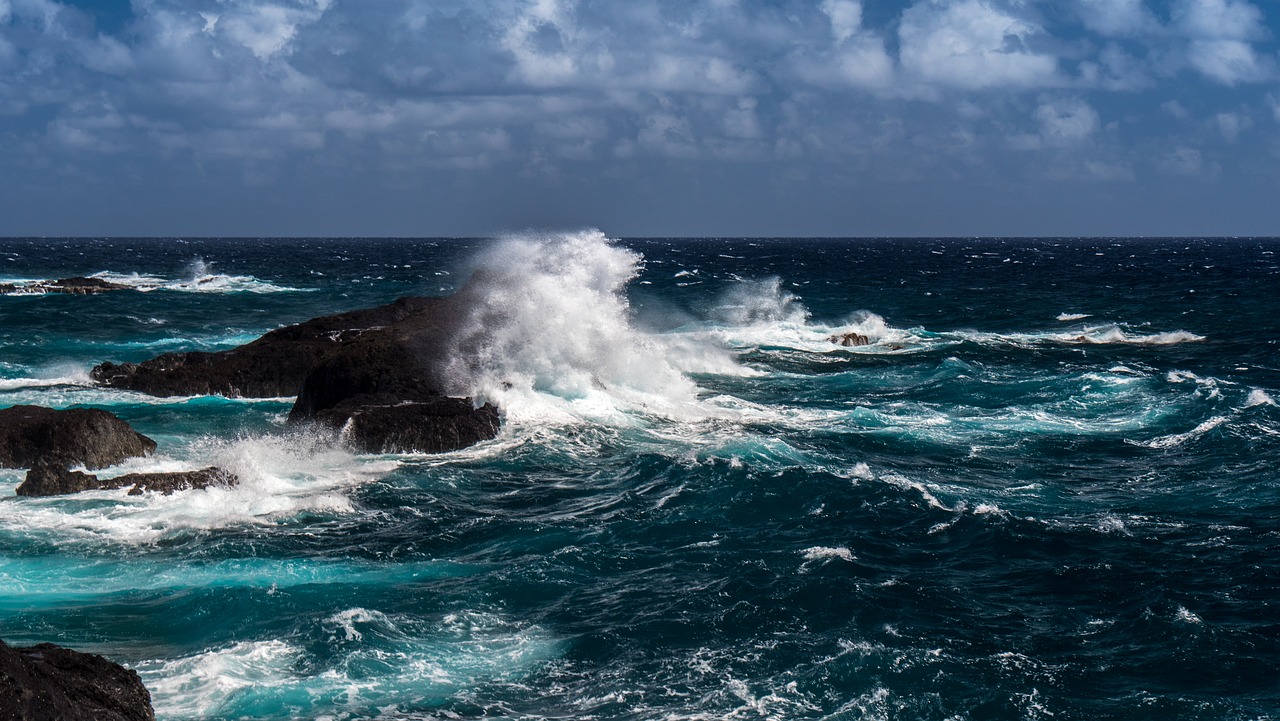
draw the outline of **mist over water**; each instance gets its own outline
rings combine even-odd
[[[140,671],[162,719],[427,719],[480,717],[642,719],[1266,719],[1280,712],[1280,639],[1272,607],[1279,591],[1280,430],[1276,242],[1252,240],[614,240],[592,230],[477,240],[9,240],[0,249],[0,274],[32,282],[81,274],[120,280],[140,290],[90,296],[0,295],[0,404],[105,407],[159,442],[158,452],[105,474],[224,465],[245,480],[240,487],[131,498],[124,490],[42,500],[12,496],[23,471],[0,469],[0,638],[19,645],[47,641],[104,654]],[[447,372],[455,391],[499,403],[505,424],[498,439],[453,454],[361,456],[283,427],[292,399],[157,398],[91,387],[86,371],[101,360],[138,361],[171,350],[232,348],[278,326],[411,294],[465,296]],[[863,335],[866,345],[838,346],[831,337]]]

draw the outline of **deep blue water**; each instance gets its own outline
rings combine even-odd
[[[494,240],[0,239],[0,283],[104,273],[139,289],[95,296],[0,295],[0,407],[21,403],[108,408],[160,443],[156,455],[110,472],[224,465],[245,479],[241,487],[138,498],[115,490],[49,500],[14,497],[22,470],[0,470],[0,638],[19,644],[50,641],[106,655],[140,672],[162,719],[421,719],[496,717],[530,719],[1277,719],[1280,703],[1280,241],[1263,239],[607,240],[589,232]],[[101,360],[135,361],[173,350],[232,348],[278,326],[409,295],[451,293],[479,266],[490,270],[480,314],[505,320],[476,330],[482,352],[452,368],[456,389],[500,402],[505,426],[498,440],[442,456],[359,456],[283,426],[292,399],[155,398],[91,387],[86,371]],[[856,330],[870,339],[865,347],[838,348],[827,337]]]

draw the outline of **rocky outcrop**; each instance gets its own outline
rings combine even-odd
[[[27,468],[44,465],[66,468],[81,466],[91,469],[105,468],[130,458],[148,455],[157,447],[154,441],[136,432],[124,421],[105,411],[97,409],[79,409],[57,410],[36,406],[14,406],[0,410],[0,467]]]
[[[100,656],[73,651],[50,644],[42,644],[27,648],[14,648],[0,641],[0,719],[7,721],[154,721],[155,717],[149,693],[136,672],[124,668]]]
[[[92,295],[112,291],[130,289],[128,285],[109,282],[100,278],[86,277],[74,277],[49,281],[44,281],[19,285],[15,284],[0,284],[0,294],[31,294],[54,293],[82,295]]]
[[[342,432],[343,438],[358,451],[372,453],[403,452],[444,452],[460,449],[497,436],[500,424],[497,408],[489,404],[477,407],[469,398],[446,397],[440,390],[446,385],[440,373],[454,316],[421,311],[391,325],[364,334],[331,350],[315,364],[304,380],[290,417],[290,423],[311,422]]]
[[[23,483],[17,487],[16,492],[20,496],[41,497],[70,494],[90,490],[110,490],[132,486],[128,495],[140,495],[146,492],[155,492],[168,495],[181,490],[203,489],[212,486],[233,486],[239,483],[238,477],[227,471],[214,467],[199,470],[179,472],[126,474],[112,478],[100,478],[93,474],[70,470],[55,465],[41,464],[29,470]]]
[[[199,352],[167,354],[139,364],[100,364],[90,375],[104,386],[129,389],[162,396],[214,394],[245,397],[298,396],[289,417],[292,424],[314,424],[337,432],[358,451],[374,453],[397,452],[441,452],[460,449],[495,437],[500,425],[497,407],[488,404],[477,407],[470,399],[449,397],[443,392],[447,385],[441,373],[451,349],[455,325],[466,315],[466,292],[443,298],[408,297],[381,307],[322,317],[274,331],[243,347],[216,353]]]
[[[321,317],[270,332],[253,342],[228,351],[171,353],[140,363],[104,363],[91,370],[90,377],[104,386],[137,391],[157,396],[212,395],[260,398],[296,396],[308,372],[324,354],[370,330],[398,322],[414,313],[428,311],[445,299],[408,297],[380,307]]]
[[[845,347],[865,346],[871,344],[868,336],[854,332],[837,334],[828,337],[828,342]]]

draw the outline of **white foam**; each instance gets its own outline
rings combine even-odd
[[[1090,314],[1072,313],[1061,313],[1055,319],[1061,322],[1067,322],[1084,319],[1085,318],[1091,317]]]
[[[632,327],[625,286],[640,272],[640,255],[610,243],[599,231],[514,236],[501,240],[479,259],[479,267],[465,291],[474,294],[474,302],[456,344],[465,350],[449,354],[454,360],[448,370],[454,393],[496,400],[511,422],[567,422],[584,417],[599,422],[621,422],[632,413],[686,418],[704,413],[696,403],[697,387],[672,361],[671,347],[664,339]],[[678,354],[687,366],[731,364],[726,353],[710,363],[711,349],[701,349],[701,356],[685,348]]]
[[[160,290],[200,293],[269,293],[313,291],[317,289],[302,289],[278,285],[259,279],[251,275],[233,275],[214,273],[212,264],[201,258],[196,258],[188,265],[186,277],[176,279],[168,279],[157,276],[134,273],[124,274],[107,271],[99,272],[89,276],[129,287],[141,292],[149,292]]]
[[[1265,391],[1258,388],[1253,388],[1250,392],[1245,403],[1245,407],[1253,407],[1265,405],[1277,406],[1276,401]]]
[[[558,655],[562,646],[537,627],[510,623],[490,614],[468,611],[450,614],[434,625],[365,608],[351,608],[334,614],[320,622],[321,627],[335,630],[320,657],[293,638],[241,642],[187,656],[142,663],[137,670],[151,693],[157,717],[189,719],[250,717],[269,709],[307,718],[370,717],[380,711],[394,711],[398,705],[419,705],[436,701],[487,682],[519,683],[524,674]],[[378,674],[369,674],[370,665],[378,667]]]
[[[180,492],[171,495],[149,494],[128,497],[126,489],[84,492],[70,496],[36,499],[22,499],[0,504],[0,523],[12,532],[32,536],[49,543],[149,543],[176,532],[232,526],[276,523],[305,512],[347,514],[355,510],[347,493],[349,489],[386,474],[398,466],[397,460],[358,458],[322,439],[292,434],[225,441],[211,439],[191,444],[191,457],[178,459],[165,456],[134,460],[98,474],[103,478],[127,472],[167,472],[216,465],[238,475],[240,484],[231,488],[218,487]]]
[[[1156,449],[1168,449],[1181,445],[1202,435],[1228,422],[1230,418],[1226,416],[1214,416],[1199,424],[1189,432],[1168,435],[1144,442],[1136,443],[1139,445]]]
[[[969,331],[941,334],[945,336],[954,336],[985,345],[1009,345],[1022,348],[1032,348],[1046,344],[1164,346],[1205,341],[1205,337],[1183,330],[1146,334],[1134,333],[1114,324],[1087,327],[1076,331],[996,333]]]
[[[852,562],[856,559],[851,551],[846,547],[834,547],[814,546],[801,551],[805,561],[809,562],[833,559],[837,559]]]

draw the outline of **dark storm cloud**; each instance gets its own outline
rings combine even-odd
[[[384,234],[483,233],[515,225],[594,224],[614,233],[1075,233],[1264,232],[1279,218],[1262,200],[1276,183],[1280,119],[1274,20],[1247,0],[1076,0],[1064,4],[1025,0],[595,2],[566,0],[467,2],[395,0],[135,0],[125,12],[119,3],[0,0],[0,209],[3,233],[243,233]]]

